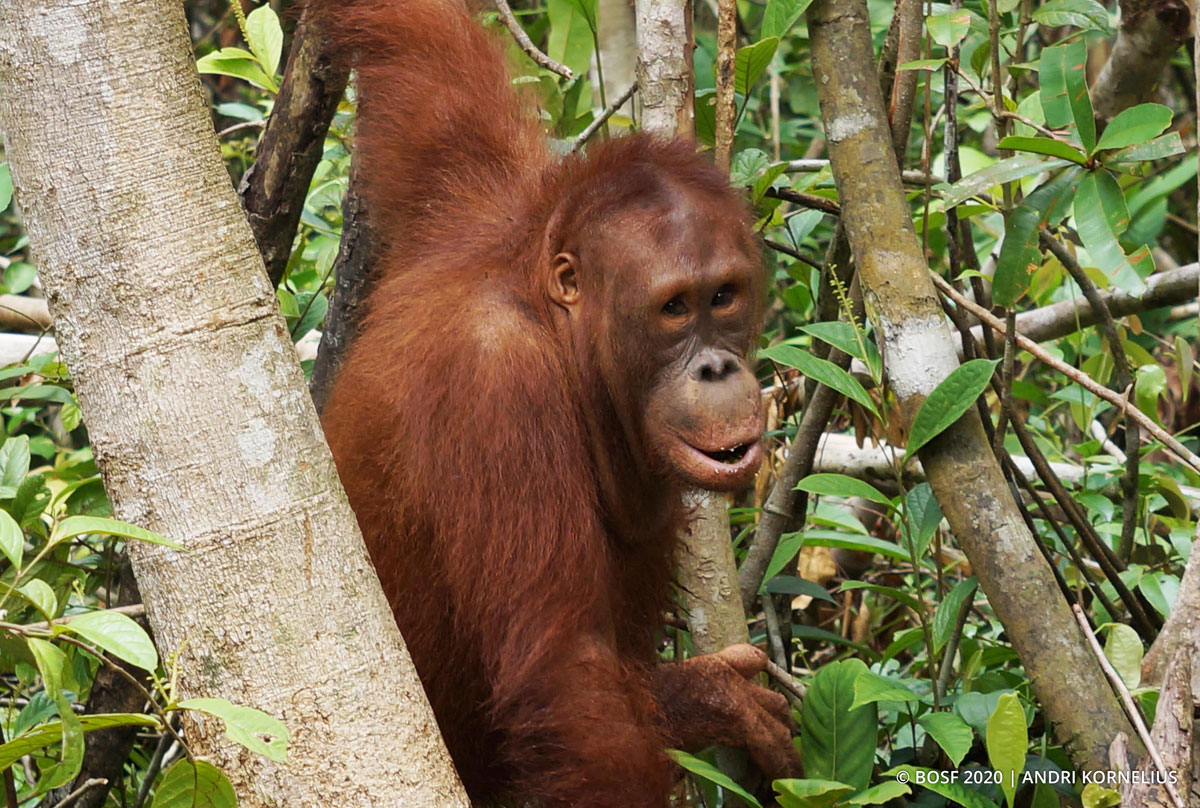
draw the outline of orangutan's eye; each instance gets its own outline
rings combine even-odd
[[[720,308],[728,306],[734,302],[736,295],[734,288],[728,284],[720,288],[715,294],[712,299],[711,304],[712,308]]]
[[[674,317],[684,316],[688,313],[687,307],[682,298],[677,296],[668,301],[662,308],[662,312],[666,315]]]

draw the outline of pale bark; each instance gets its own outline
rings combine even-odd
[[[737,0],[718,0],[716,75],[716,97],[714,144],[714,161],[718,167],[728,170],[731,164],[736,125],[735,73],[737,42]]]
[[[807,12],[813,51],[814,75],[845,224],[866,300],[880,338],[888,377],[904,418],[910,421],[922,401],[957,365],[954,348],[910,218],[877,78],[862,66],[874,63],[865,0],[816,0]],[[1120,731],[1132,737],[1132,730],[1079,629],[1049,567],[1023,523],[973,408],[919,454],[941,508],[1022,660],[1036,696],[1075,766],[1087,769],[1108,768],[1107,747]]]
[[[690,136],[693,131],[693,99],[694,79],[691,67],[692,27],[692,0],[636,0],[638,59],[637,71],[642,108],[642,130],[667,135],[676,134]]]
[[[213,759],[232,778],[243,806],[467,805],[342,491],[258,251],[224,167],[194,67],[182,7],[173,0],[122,0],[82,4],[74,0],[8,0],[0,5],[0,120],[22,215],[37,256],[64,358],[71,370],[115,515],[163,533],[186,548],[186,553],[132,542],[134,566],[161,652],[179,654],[179,696],[221,696],[282,718],[292,732],[287,763],[275,764],[229,743],[216,719],[190,720],[186,734],[195,752]]]
[[[632,0],[598,0],[597,6],[598,26],[597,39],[599,45],[594,58],[603,73],[605,103],[611,104],[632,86],[636,79],[637,54],[636,23]],[[639,106],[636,96],[616,110],[621,114],[634,117]],[[595,106],[598,110],[603,109],[598,84],[594,93]]]

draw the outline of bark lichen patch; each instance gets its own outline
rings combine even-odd
[[[889,329],[885,323],[885,336],[883,350],[886,368],[903,368],[905,372],[901,376],[888,372],[889,383],[902,402],[915,395],[928,396],[936,387],[958,364],[951,340],[944,322],[938,319],[908,319]]]

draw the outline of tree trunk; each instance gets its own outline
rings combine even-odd
[[[957,366],[955,351],[910,218],[876,75],[865,68],[874,62],[865,0],[816,0],[806,13],[813,45],[814,72],[842,214],[866,299],[880,338],[887,374],[905,420],[910,422],[924,398]],[[1108,769],[1107,747],[1120,731],[1133,738],[1133,732],[1058,588],[1051,570],[1024,526],[973,408],[918,453],[939,503],[1025,667],[1037,697],[1074,764],[1083,769]]]
[[[63,356],[71,370],[115,515],[164,533],[188,551],[132,543],[135,571],[161,651],[179,654],[179,697],[221,696],[282,718],[292,732],[287,763],[275,764],[228,742],[218,721],[199,716],[186,727],[194,752],[212,758],[232,778],[243,806],[467,805],[335,473],[256,245],[224,168],[192,59],[182,6],[173,0],[6,0],[0,6],[0,122],[24,220],[37,253]]]

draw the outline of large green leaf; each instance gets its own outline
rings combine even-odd
[[[1128,147],[1107,158],[1107,162],[1120,163],[1137,162],[1162,159],[1184,153],[1186,148],[1177,132],[1172,132],[1147,142]]]
[[[668,749],[667,755],[684,769],[699,777],[721,787],[736,795],[749,805],[758,808],[762,808],[761,804],[749,793],[728,776],[715,767],[703,760],[685,752],[678,750]]]
[[[945,752],[955,767],[959,766],[972,746],[974,736],[971,727],[956,714],[947,712],[925,713],[917,721]]]
[[[63,540],[86,534],[113,535],[168,547],[177,550],[184,550],[181,546],[152,531],[110,518],[86,516],[71,516],[57,523],[51,534],[51,542],[56,543]]]
[[[855,699],[855,680],[868,669],[858,658],[822,665],[810,683],[801,711],[801,747],[803,751],[805,774],[811,778],[839,782],[852,786],[855,792],[864,790],[868,785],[873,767],[878,727],[877,709],[873,703],[851,709]]]
[[[1042,227],[1055,224],[1065,216],[1074,194],[1075,184],[1082,170],[1073,167],[1041,186],[1023,199],[1009,215],[993,282],[993,298],[996,305],[1011,309],[1028,290],[1032,271],[1039,262],[1038,234]]]
[[[933,15],[926,18],[926,25],[930,36],[936,44],[949,49],[958,45],[970,30],[971,15],[967,9],[956,9],[945,13]]]
[[[886,506],[890,504],[890,499],[869,483],[859,479],[838,473],[818,473],[809,475],[796,484],[796,489],[805,491],[812,494],[827,495],[849,498],[860,497]]]
[[[1170,109],[1160,104],[1146,103],[1126,109],[1114,116],[1105,129],[1096,146],[1097,151],[1105,149],[1119,149],[1148,142],[1162,134],[1171,125],[1172,113]]]
[[[234,47],[226,47],[208,54],[197,60],[197,68],[200,73],[224,75],[242,79],[257,87],[273,92],[278,92],[278,87],[273,77],[264,72],[255,55],[243,49]]]
[[[735,62],[735,91],[747,96],[769,65],[779,44],[779,36],[769,36],[751,45],[738,49]]]
[[[54,720],[16,737],[0,746],[0,769],[5,769],[26,755],[31,754],[50,745],[61,741],[63,728],[61,720]],[[113,713],[78,716],[83,732],[133,725],[160,728],[161,724],[158,720],[148,715],[131,713]]]
[[[266,74],[273,76],[277,73],[282,51],[284,36],[278,17],[270,5],[264,4],[252,10],[246,17],[246,30],[247,42],[252,52],[262,66]]]
[[[950,186],[940,186],[945,207],[949,208],[960,204],[975,195],[983,193],[995,186],[1069,165],[1069,161],[1056,159],[1048,160],[1029,154],[1020,154],[998,161],[983,169],[974,172]]]
[[[4,211],[10,203],[13,195],[13,188],[9,166],[6,160],[0,163],[0,212]]]
[[[110,611],[95,611],[72,617],[69,621],[55,626],[56,631],[74,633],[101,649],[147,671],[154,671],[158,663],[157,653],[146,631],[133,620],[120,612]]]
[[[999,360],[974,359],[964,363],[952,371],[930,394],[922,404],[913,420],[905,460],[938,435],[961,417],[988,385]]]
[[[550,24],[550,32],[547,48],[547,55],[568,67],[578,75],[586,74],[590,66],[595,40],[597,9],[595,0],[548,0],[546,6]]]
[[[775,345],[759,351],[758,356],[776,361],[797,369],[806,376],[844,395],[858,403],[873,414],[878,415],[875,405],[863,387],[854,377],[837,365],[827,360],[821,359],[796,346],[788,345]]]
[[[228,738],[254,752],[280,763],[287,759],[287,742],[290,735],[285,724],[278,719],[254,708],[234,704],[221,698],[194,698],[179,702],[177,707],[198,711],[221,718],[224,722]]]
[[[1120,676],[1126,687],[1132,690],[1140,686],[1141,667],[1144,651],[1140,638],[1136,631],[1127,625],[1117,623],[1109,626],[1104,648],[1105,655]]]
[[[1001,695],[987,723],[986,746],[989,762],[1000,775],[1000,785],[1010,808],[1014,806],[1016,786],[1025,765],[1028,737],[1025,713],[1017,696],[1011,692]]]
[[[1077,148],[1070,144],[1060,140],[1044,137],[1009,136],[1004,138],[997,144],[997,148],[1036,153],[1055,157],[1081,165],[1087,164],[1087,156]]]
[[[203,760],[193,762],[182,758],[169,768],[158,785],[150,808],[235,808],[238,803],[233,787],[226,776],[212,764]]]
[[[854,788],[844,783],[834,781],[808,778],[809,779],[780,779],[772,784],[778,796],[778,801],[781,808],[829,808],[840,803],[843,798],[854,792]]]
[[[1070,25],[1085,30],[1097,30],[1107,32],[1111,29],[1109,14],[1105,7],[1095,0],[1049,0],[1032,12],[1032,19],[1042,26],[1057,27]]]
[[[972,598],[978,586],[978,582],[973,576],[958,583],[940,602],[935,613],[933,623],[933,640],[935,651],[940,651],[945,645],[953,631],[962,606]]]
[[[1092,106],[1086,83],[1086,45],[1080,38],[1066,44],[1056,45],[1043,50],[1040,61],[1040,96],[1047,125],[1053,128],[1064,128],[1073,124],[1084,150],[1090,154],[1093,150],[1096,140]]]
[[[24,548],[24,534],[20,526],[7,511],[0,510],[0,551],[10,562],[15,567],[20,567]]]
[[[1131,294],[1140,294],[1146,287],[1135,265],[1143,266],[1143,271],[1148,273],[1153,263],[1144,249],[1131,257],[1126,255],[1118,241],[1118,236],[1129,224],[1129,215],[1122,191],[1114,178],[1106,171],[1101,170],[1084,175],[1075,189],[1074,212],[1077,231],[1092,260],[1116,286]],[[1152,262],[1146,267],[1145,262]]]
[[[920,696],[911,690],[886,678],[868,670],[860,673],[854,683],[854,693],[855,697],[851,707],[855,708],[861,705],[886,701],[910,703],[916,703],[920,701]]]
[[[782,37],[801,16],[813,0],[768,0],[763,16],[761,34],[762,38]]]

